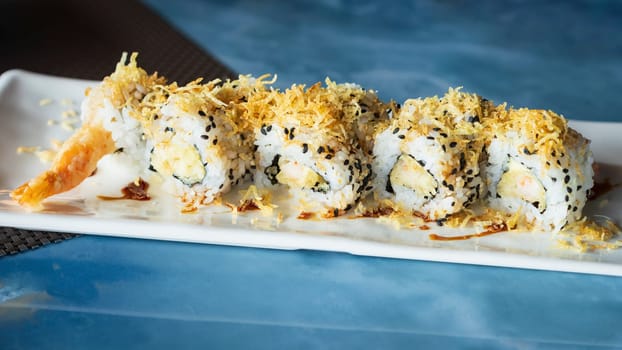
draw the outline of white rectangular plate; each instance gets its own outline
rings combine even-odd
[[[48,126],[48,120],[62,121],[62,112],[78,109],[86,87],[96,83],[92,82],[47,76],[15,70],[0,75],[0,116],[2,123],[0,130],[0,202],[0,225],[43,230],[204,243],[285,249],[311,249],[344,252],[363,255],[537,269],[613,275],[622,275],[622,249],[609,251],[605,250],[584,253],[559,247],[556,237],[550,233],[534,232],[507,232],[469,240],[445,242],[433,241],[428,238],[429,233],[446,234],[475,233],[479,229],[450,230],[432,225],[430,230],[410,229],[396,229],[392,225],[369,218],[342,218],[327,220],[298,220],[282,206],[276,210],[285,215],[283,222],[277,222],[276,217],[263,217],[257,213],[243,213],[235,218],[225,206],[211,206],[191,214],[182,214],[171,200],[159,195],[147,202],[125,201],[106,202],[94,199],[93,184],[86,182],[77,189],[50,199],[41,213],[30,213],[17,206],[8,196],[7,192],[47,167],[34,156],[28,154],[16,155],[17,146],[40,146],[47,148],[52,139],[65,139],[71,134],[57,125]],[[572,121],[571,125],[593,141],[592,146],[597,161],[603,165],[601,174],[617,184],[622,174],[622,161],[621,148],[622,123],[603,123]],[[603,214],[621,222],[622,190],[616,189],[587,205],[586,214]],[[41,106],[42,99],[51,99],[51,103]]]

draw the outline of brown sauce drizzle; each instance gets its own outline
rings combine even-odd
[[[297,217],[297,219],[306,220],[312,218],[314,215],[314,213],[310,212],[303,212],[305,211],[301,212],[300,213]]]
[[[420,212],[416,211],[412,212],[413,216],[423,219],[424,221],[428,223],[429,223],[437,221],[430,218],[430,217]]]
[[[382,208],[377,208],[370,210],[368,210],[361,214],[360,217],[375,218],[377,218],[383,216],[387,216],[393,213],[394,209],[390,207],[380,207]]]
[[[254,200],[248,199],[238,206],[237,209],[238,212],[242,212],[258,210],[260,209],[258,205],[256,204]]]
[[[104,196],[98,196],[96,197],[102,200],[123,200],[125,199],[141,201],[146,201],[151,199],[147,192],[149,184],[140,177],[137,182],[131,182],[121,190],[122,196],[118,197]]]
[[[593,200],[609,192],[615,188],[621,186],[622,184],[622,183],[614,184],[611,183],[609,179],[606,179],[602,182],[595,182],[593,187],[590,190],[588,197],[589,200]]]
[[[433,233],[429,235],[429,240],[444,241],[448,241],[465,240],[477,237],[482,237],[502,232],[509,230],[507,226],[504,222],[500,224],[494,224],[487,226],[485,231],[478,233],[464,235],[458,236],[446,236],[438,235]]]

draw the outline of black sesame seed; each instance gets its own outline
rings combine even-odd
[[[570,198],[569,197],[567,194],[565,197],[565,202],[568,202]]]
[[[287,136],[289,133],[289,129],[288,128],[284,128],[284,132]]]
[[[473,170],[472,169],[468,169],[466,172],[467,175],[469,175],[473,174]]]
[[[430,140],[434,140],[435,138],[432,136],[427,136],[429,137],[425,137]]]
[[[449,145],[452,149],[453,148],[457,145],[457,142],[453,141],[452,142],[451,141]]]
[[[558,181],[557,180],[557,178],[555,177],[551,177],[551,180],[554,182]]]
[[[325,159],[329,160],[333,157],[332,156],[331,154],[327,154],[325,157]]]
[[[405,139],[405,135],[401,134],[403,135],[399,135],[398,138],[401,139]]]
[[[218,141],[218,139],[214,139],[213,141],[213,145],[217,145]]]
[[[266,129],[269,133],[272,129],[272,125],[269,125],[269,127],[268,125]]]
[[[441,147],[444,153],[445,151],[446,153],[446,146],[443,144]]]
[[[323,146],[319,146],[317,150],[317,154],[318,153],[320,154],[324,152],[324,148]]]
[[[569,171],[569,169],[565,168],[563,169],[563,173],[567,174]]]
[[[445,138],[449,137],[448,136],[448,134],[446,133],[440,133],[441,136]]]
[[[393,130],[393,134],[397,134],[395,133],[399,132],[399,127],[397,127]]]
[[[577,208],[579,207],[575,206],[572,208],[573,212],[575,212],[579,209]]]
[[[208,119],[209,119],[210,122],[213,122],[214,121],[214,117],[210,115]]]
[[[454,186],[452,184],[448,184],[450,185],[447,185],[447,187],[450,191],[454,191]]]
[[[205,130],[206,132],[210,132],[212,127],[209,125],[207,126],[206,126]]]
[[[345,159],[343,164],[345,165],[343,166],[347,166],[350,162],[349,159]]]
[[[464,170],[464,169],[466,166],[466,161],[465,154],[461,152],[459,162],[460,167],[460,171]]]
[[[570,187],[568,187],[566,188],[568,193],[572,193],[572,188]]]
[[[564,183],[567,183],[565,184],[569,183],[570,179],[570,176],[568,175],[567,174],[564,178]]]
[[[206,115],[206,113],[204,111],[200,110],[199,109],[198,113],[200,116],[205,117]]]
[[[209,139],[209,136],[204,134],[200,136],[202,139],[207,140]]]
[[[167,127],[163,130],[166,132],[172,132],[175,130],[171,127]]]

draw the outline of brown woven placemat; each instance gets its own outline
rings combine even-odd
[[[27,230],[8,227],[0,227],[0,257],[16,254],[52,243],[57,243],[77,236],[69,233],[50,232]]]
[[[0,57],[0,72],[16,68],[42,73],[75,78],[98,80],[111,73],[122,52],[139,52],[139,64],[149,72],[157,71],[169,79],[183,84],[198,77],[209,79],[235,77],[234,72],[214,58],[173,28],[147,7],[136,1],[111,0],[103,1],[63,0],[0,0],[0,42],[2,46]],[[74,237],[70,234],[25,230],[0,226],[0,256],[17,253]]]

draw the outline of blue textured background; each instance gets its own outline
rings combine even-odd
[[[622,120],[622,101],[619,97],[622,85],[622,2],[618,1],[414,1],[356,1],[352,0],[294,1],[211,1],[191,0],[175,3],[164,0],[146,0],[149,4],[178,28],[240,73],[278,73],[280,87],[286,87],[293,83],[313,83],[329,76],[335,80],[356,82],[379,91],[381,96],[402,102],[405,98],[441,94],[450,86],[462,86],[498,102],[506,101],[512,105],[552,109],[572,119],[601,120]]]
[[[436,348],[499,349],[622,348],[622,278],[364,257],[313,251],[279,251],[87,236],[0,260],[0,349],[39,348],[225,348],[326,348]],[[184,1],[149,0],[145,1],[169,21],[239,73],[278,73],[281,88],[295,82],[311,83],[329,76],[339,81],[354,81],[378,90],[383,97],[397,99],[442,93],[448,86],[461,86],[497,101],[507,101],[514,105],[553,109],[571,118],[621,121],[622,72],[622,2],[535,1],[489,2],[445,1],[390,2],[348,1]]]

